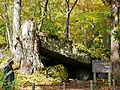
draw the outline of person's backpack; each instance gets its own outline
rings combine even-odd
[[[4,81],[7,82],[5,81],[10,81],[10,82],[14,80],[14,72],[12,71],[12,67],[10,65],[6,65],[8,66],[5,66],[4,71]]]

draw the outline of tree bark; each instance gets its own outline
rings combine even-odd
[[[83,12],[83,17],[84,21],[83,25],[84,37],[84,44],[87,48],[87,32],[85,27],[86,23],[85,10],[85,0],[82,0],[82,4],[83,8],[82,6]]]
[[[41,50],[39,50],[40,46],[39,48],[40,44],[40,41],[36,34],[36,29],[35,25],[33,21],[27,21],[23,24],[22,29],[23,30],[19,30],[21,29],[21,17],[20,19],[21,11],[21,0],[14,0],[14,13],[13,28],[13,52],[15,55],[16,59],[19,64],[19,68],[21,72],[28,75],[34,73],[36,69],[42,68],[44,67],[40,59],[39,51]]]
[[[13,51],[15,54],[16,50],[17,47],[14,46],[17,44],[17,39],[15,38],[19,37],[18,33],[20,29],[21,25],[21,16],[20,18],[21,12],[21,0],[14,0],[14,13],[13,26]]]
[[[94,44],[94,37],[95,39],[94,31],[95,27],[94,20],[92,19],[91,23],[92,29],[91,27],[92,35],[92,44]],[[93,0],[91,0],[91,8],[92,16],[94,13],[94,7]]]
[[[110,33],[106,31],[105,31],[103,35],[103,44],[105,48],[110,50],[110,45],[111,47],[110,42]],[[108,22],[106,22],[108,18],[105,17],[104,13],[102,14],[104,18],[103,17],[103,21],[104,25],[103,26],[105,30],[107,30],[106,26],[108,25],[106,23]]]
[[[65,35],[65,39],[68,40],[70,36],[70,14],[67,10],[67,13],[66,18],[67,16],[66,23],[66,30]]]
[[[7,36],[8,42],[8,46],[10,49],[11,51],[12,49],[12,43],[10,33],[10,26],[9,19],[8,15],[7,10],[6,0],[4,0],[4,8],[5,14],[6,24]]]
[[[40,41],[40,40],[36,33],[36,29],[35,25],[33,21],[27,21],[23,24],[22,28],[21,43],[22,47],[23,57],[21,61],[20,67],[20,71],[24,73],[25,74],[31,74],[35,72],[35,70],[39,69],[44,67],[40,59],[40,53],[39,55],[40,49],[40,44],[41,46]]]
[[[66,0],[66,4],[67,8],[66,13],[66,26],[65,35],[65,39],[68,40],[70,36],[70,15],[78,0],[76,0],[70,10],[70,0]]]
[[[113,77],[116,78],[117,73],[118,75],[117,69],[118,71],[118,65],[119,55],[118,51],[119,49],[119,45],[117,39],[115,37],[115,32],[119,31],[118,30],[118,15],[117,17],[118,13],[118,4],[117,0],[112,0],[111,3],[111,8],[110,6],[111,10],[111,54],[110,58],[113,64]]]

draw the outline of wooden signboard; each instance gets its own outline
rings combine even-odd
[[[112,66],[111,62],[107,61],[102,62],[98,61],[93,61],[92,64],[92,71],[98,73],[107,73],[112,72]]]
[[[96,60],[92,61],[92,69],[94,81],[96,84],[96,73],[108,73],[108,81],[110,87],[111,85],[111,79],[112,67],[112,63],[108,61],[102,61],[104,62],[98,61],[94,61]]]

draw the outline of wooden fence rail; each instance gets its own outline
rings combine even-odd
[[[24,86],[22,87],[24,88],[19,90],[27,90],[29,89],[23,89],[25,88],[30,86],[32,88],[30,89],[29,90],[74,90],[71,84],[63,82],[64,83],[56,84],[52,84],[48,85],[42,84],[35,84],[35,83],[27,85],[17,85],[21,87]],[[85,90],[101,90],[101,88],[102,87],[106,87],[105,83],[101,82],[93,82],[92,80],[89,82],[84,82],[80,81],[82,82],[76,82],[80,84],[78,85],[81,87],[77,87],[77,89],[75,89],[76,90],[82,90],[80,89]],[[108,83],[108,88],[110,88],[110,89],[108,90],[120,90],[120,88],[118,89],[117,85],[118,87],[117,83],[118,84],[120,85],[120,81],[118,81],[112,80],[112,85],[113,86],[109,87],[109,85]],[[102,89],[102,90],[106,90],[107,89]],[[42,89],[37,89],[40,88]],[[76,85],[75,87],[76,88]]]
[[[30,90],[37,90],[34,88],[39,87],[43,87],[43,86],[47,87],[51,86],[51,87],[55,86],[59,86],[63,89],[60,90],[66,90],[66,86],[64,81],[63,83],[57,84],[52,84],[48,85],[44,84],[38,84],[36,85],[35,83],[27,85],[17,85],[20,87],[24,86],[22,87],[28,87],[29,86],[33,88]]]

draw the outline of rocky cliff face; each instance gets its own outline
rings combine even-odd
[[[90,58],[87,54],[85,55],[84,53],[84,55],[80,52],[82,52],[79,47],[81,46],[77,47],[79,46],[74,43],[69,41],[66,42],[64,39],[60,39],[56,36],[52,36],[51,34],[51,36],[47,34],[41,32],[40,34],[40,38],[42,46],[43,47],[49,50],[60,54],[66,56],[64,57],[68,57],[75,60],[82,62],[90,63]]]

